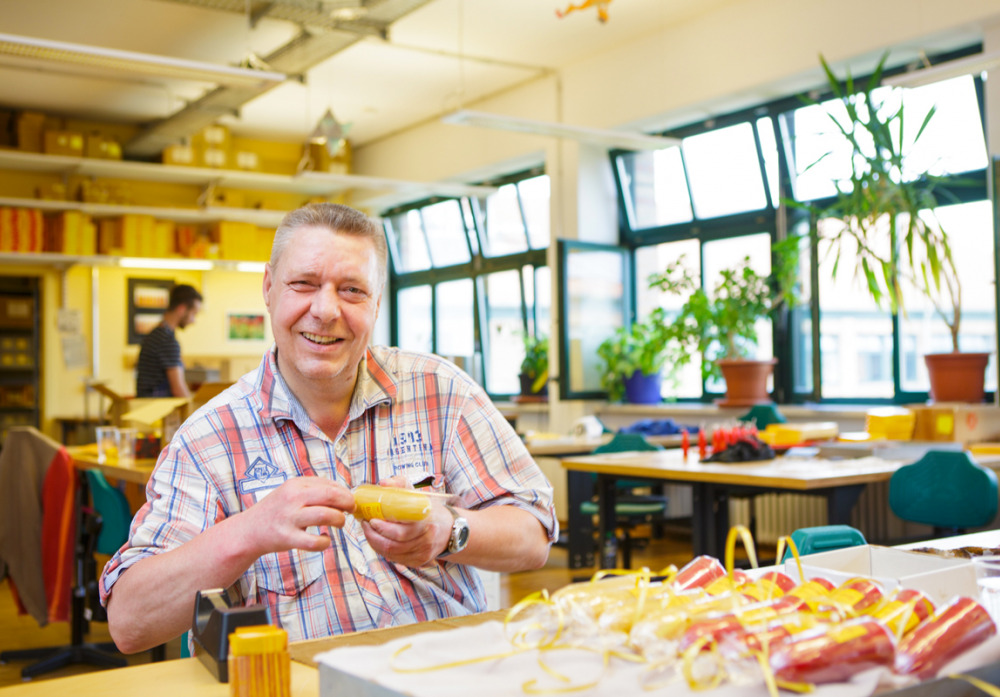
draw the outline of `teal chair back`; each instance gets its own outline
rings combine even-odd
[[[929,450],[918,462],[898,468],[889,481],[889,502],[891,511],[901,519],[933,526],[936,530],[961,530],[989,525],[996,516],[998,508],[998,480],[994,472],[975,463],[967,451]]]
[[[850,526],[844,525],[828,525],[802,528],[793,531],[791,537],[800,556],[867,544],[866,539],[860,531]],[[791,548],[786,548],[782,561],[792,557]]]
[[[787,419],[783,416],[774,404],[753,405],[746,414],[740,416],[738,420],[745,422],[753,422],[759,430],[765,430],[770,424],[781,423],[786,423]]]
[[[599,454],[638,451],[651,451],[664,450],[662,446],[650,443],[642,434],[632,433],[619,433],[614,434],[610,441],[595,448],[591,454]],[[648,487],[650,483],[637,481],[619,480],[615,483],[617,489],[628,489]]]
[[[96,545],[96,552],[105,555],[114,555],[127,539],[132,516],[128,501],[122,492],[108,483],[102,472],[89,468],[86,473],[94,508],[103,521]]]

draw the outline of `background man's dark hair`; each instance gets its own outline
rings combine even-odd
[[[190,285],[182,284],[173,286],[170,292],[168,312],[182,305],[191,306],[194,302],[203,300],[202,296],[197,289]]]

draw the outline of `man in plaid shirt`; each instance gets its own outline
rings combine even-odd
[[[542,567],[557,533],[551,488],[516,435],[479,386],[457,368],[434,356],[369,345],[386,276],[386,243],[380,225],[351,208],[332,204],[314,204],[288,214],[278,228],[262,288],[276,343],[257,368],[188,418],[161,455],[147,488],[147,501],[134,520],[129,540],[107,565],[101,579],[101,599],[107,606],[111,634],[125,653],[149,649],[190,630],[195,591],[222,587],[243,604],[267,604],[273,619],[298,640],[486,610],[485,593],[474,567],[502,572]],[[427,520],[403,523],[355,519],[353,488],[363,482],[403,487],[416,480],[430,480],[432,489],[452,495],[454,506],[434,506]]]

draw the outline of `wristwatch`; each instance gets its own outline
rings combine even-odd
[[[467,520],[453,506],[446,504],[445,508],[450,512],[453,517],[453,523],[448,543],[444,552],[438,557],[443,557],[460,552],[466,547],[469,539],[470,529]]]

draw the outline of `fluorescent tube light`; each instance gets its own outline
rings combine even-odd
[[[459,110],[441,118],[444,123],[481,127],[537,135],[569,139],[611,148],[618,148],[634,150],[657,150],[680,145],[680,139],[648,135],[643,133],[620,130],[606,130],[564,124],[469,110]]]
[[[235,270],[239,272],[256,273],[264,273],[266,262],[237,262],[235,265]]]
[[[207,63],[166,56],[148,54],[6,34],[0,33],[0,56],[7,56],[22,60],[116,72],[246,87],[283,82],[287,75],[276,72]]]
[[[153,269],[186,270],[210,270],[215,266],[211,260],[203,259],[179,259],[157,258],[138,258],[124,257],[119,260],[119,266],[126,268]]]
[[[927,67],[913,70],[888,77],[882,80],[882,85],[914,88],[956,77],[972,74],[978,74],[1000,66],[1000,52],[977,54]]]

